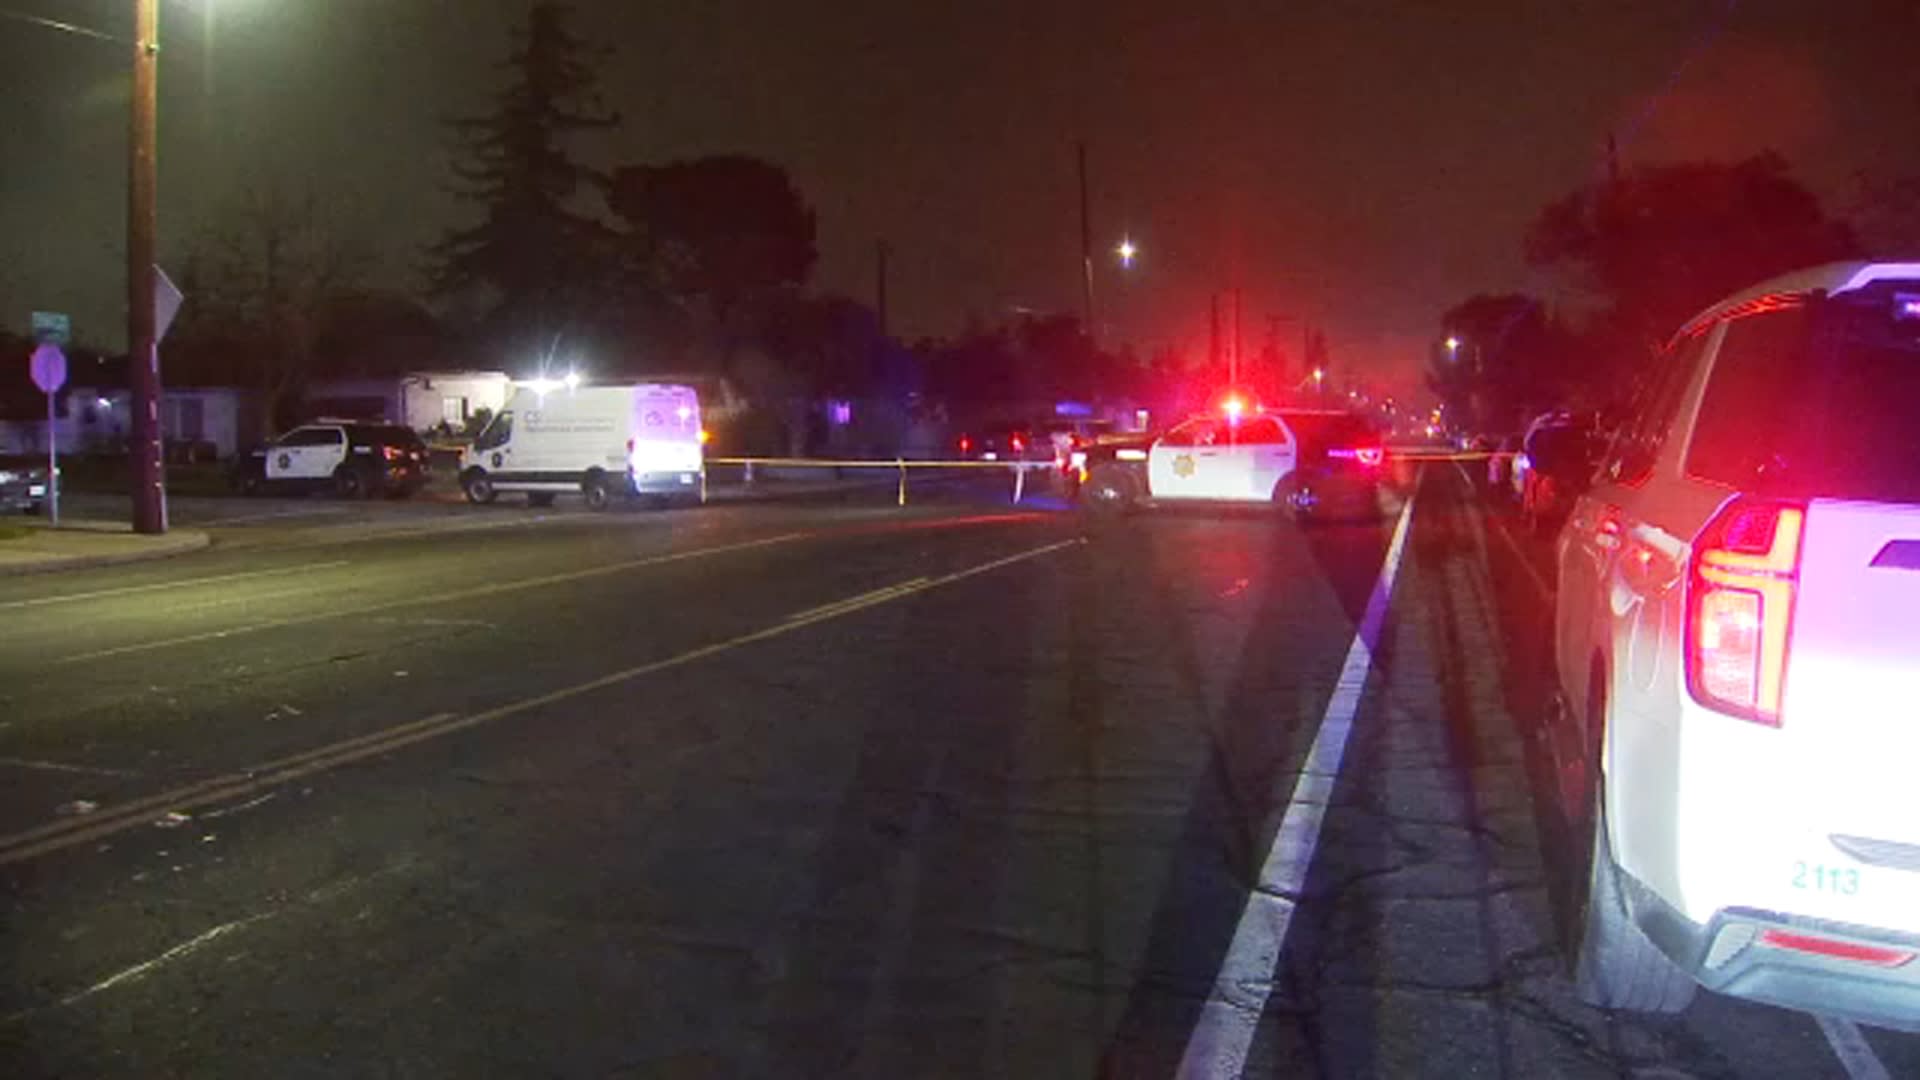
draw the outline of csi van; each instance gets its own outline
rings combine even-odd
[[[531,506],[547,506],[561,493],[579,492],[593,510],[606,507],[616,495],[695,500],[704,492],[704,453],[699,401],[693,388],[672,383],[564,388],[520,387],[462,455],[460,478],[466,497],[474,503],[491,503],[500,492],[525,492]]]

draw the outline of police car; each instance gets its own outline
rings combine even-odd
[[[1385,456],[1380,436],[1362,417],[1344,411],[1303,409],[1263,410],[1230,396],[1215,412],[1197,415],[1157,436],[1101,440],[1077,452],[1080,504],[1095,512],[1122,512],[1138,506],[1177,502],[1253,503],[1275,505],[1300,517],[1343,515],[1368,516],[1378,513],[1377,496]]]
[[[428,450],[417,434],[405,426],[355,421],[315,422],[294,428],[273,441],[238,457],[233,478],[234,485],[245,495],[323,490],[348,498],[369,497],[376,493],[404,499],[424,485],[429,466]]]
[[[1920,806],[1914,794],[1920,743],[1920,299],[1920,262],[1830,265],[1773,279],[1714,305],[1676,332],[1558,538],[1554,637],[1559,709],[1545,727],[1562,805],[1586,869],[1574,968],[1579,995],[1601,1008],[1679,1012],[1700,985],[1725,994],[1898,1028],[1920,1027]]]

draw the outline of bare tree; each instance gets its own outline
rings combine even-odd
[[[291,194],[278,181],[247,189],[225,221],[205,238],[189,262],[185,290],[191,298],[184,311],[178,362],[171,351],[167,362],[185,366],[194,376],[249,386],[256,391],[263,431],[274,431],[315,373],[315,357],[330,307],[362,283],[369,261],[362,246],[350,240],[340,213],[309,189]]]

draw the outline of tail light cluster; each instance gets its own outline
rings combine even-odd
[[[1686,672],[1690,694],[1703,705],[1764,724],[1778,727],[1805,512],[1802,506],[1742,499],[1730,503],[1709,523],[1695,543],[1689,570],[1686,625]]]
[[[1342,460],[1353,460],[1368,468],[1378,468],[1384,463],[1384,449],[1379,446],[1362,446],[1358,447],[1332,449],[1327,453],[1330,458]]]
[[[1011,435],[1009,440],[1009,444],[1011,451],[1017,453],[1024,452],[1026,445],[1025,437],[1021,434],[1016,432]]]

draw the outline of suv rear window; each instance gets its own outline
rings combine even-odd
[[[1690,474],[1750,492],[1796,497],[1822,497],[1920,503],[1920,319],[1899,317],[1907,302],[1920,298],[1920,282],[1893,291],[1882,287],[1814,304],[1730,321],[1698,414],[1686,464]]]
[[[1337,447],[1345,448],[1377,444],[1381,438],[1365,418],[1349,413],[1282,413],[1288,427],[1294,431],[1302,443],[1320,450]]]
[[[385,425],[383,426],[362,426],[351,429],[353,434],[353,441],[358,445],[394,446],[408,448],[418,448],[424,445],[417,434],[410,428],[398,425]]]

